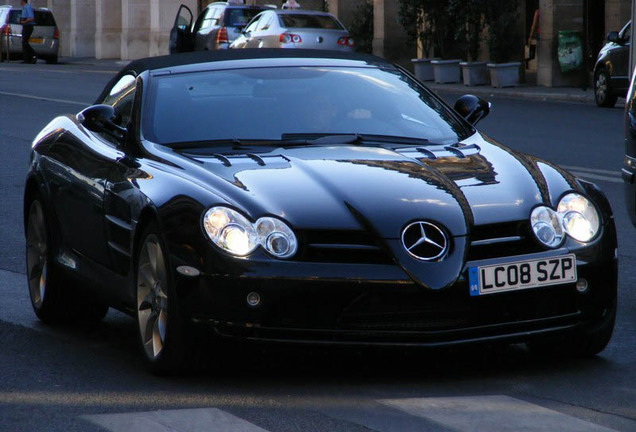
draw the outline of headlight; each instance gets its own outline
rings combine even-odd
[[[562,243],[563,237],[563,229],[556,212],[548,207],[542,206],[534,209],[531,214],[531,226],[535,235],[539,241],[549,247],[557,247]]]
[[[291,229],[284,223],[277,219],[269,217],[265,217],[258,219],[255,225],[260,244],[271,254],[279,258],[287,258],[295,254],[297,247],[297,241],[295,236]]]
[[[250,221],[239,213],[231,209],[224,207],[215,207],[208,210],[204,216],[204,228],[209,237],[217,246],[231,254],[239,256],[245,256],[252,252],[258,245],[258,239],[254,228]]]
[[[270,217],[264,217],[259,219],[253,224],[241,214],[229,208],[223,207],[213,207],[205,213],[203,222],[206,233],[213,242],[222,249],[233,255],[240,256],[245,256],[251,253],[260,245],[269,253],[278,258],[289,258],[296,253],[298,245],[296,237],[292,230],[281,220]]]
[[[570,193],[562,198],[557,207],[557,211],[562,221],[565,230],[573,239],[583,242],[587,242],[593,239],[598,232],[600,225],[598,212],[592,203],[584,197],[575,193]]]

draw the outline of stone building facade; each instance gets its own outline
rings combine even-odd
[[[30,0],[34,7],[47,7],[53,10],[60,30],[62,56],[131,59],[168,53],[169,32],[180,4],[185,4],[195,12],[212,0]],[[575,30],[584,35],[588,61],[593,57],[607,31],[620,29],[631,17],[632,0],[521,0],[519,35],[513,36],[526,39],[529,26],[522,23],[529,22],[528,15],[535,8],[540,11],[539,27],[540,31],[537,43],[536,78],[537,84],[547,86],[578,85],[582,78],[561,73],[558,66],[557,51],[558,32],[562,30]],[[410,59],[416,56],[416,47],[408,39],[398,21],[398,11],[399,5],[397,0],[372,0],[374,9],[373,49],[376,54],[410,67]],[[353,18],[359,0],[299,0],[303,8],[323,10],[327,9],[347,25]],[[246,0],[247,3],[274,4],[280,6],[281,0]],[[20,0],[4,0],[10,4],[18,5]]]

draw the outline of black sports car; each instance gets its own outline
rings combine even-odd
[[[103,318],[109,306],[130,313],[138,322],[139,339],[149,368],[158,374],[178,370],[194,359],[200,346],[224,338],[315,344],[424,347],[481,342],[525,342],[536,351],[591,355],[601,352],[611,338],[616,312],[617,263],[615,225],[608,201],[598,188],[545,161],[510,150],[477,131],[473,125],[489,112],[489,104],[473,96],[463,96],[453,110],[401,68],[374,56],[333,52],[267,49],[192,53],[134,61],[118,73],[92,106],[77,114],[55,118],[35,139],[25,188],[24,205],[29,290],[36,315],[44,321]],[[199,339],[199,328],[212,330]]]

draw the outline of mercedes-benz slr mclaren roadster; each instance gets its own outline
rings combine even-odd
[[[29,291],[36,315],[43,320],[101,320],[110,306],[131,314],[138,324],[139,341],[147,366],[155,373],[177,372],[193,361],[199,348],[224,338],[305,344],[399,347],[428,347],[489,342],[524,343],[542,353],[593,355],[604,349],[612,334],[616,311],[617,263],[615,226],[608,200],[597,187],[546,161],[511,150],[476,130],[474,124],[490,112],[488,102],[466,95],[451,108],[401,68],[375,56],[322,51],[263,49],[182,54],[134,61],[113,78],[93,105],[76,115],[58,116],[35,137],[25,189],[24,210]]]

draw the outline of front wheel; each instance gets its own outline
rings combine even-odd
[[[613,94],[611,89],[609,75],[605,69],[601,69],[596,72],[594,82],[594,91],[595,99],[597,106],[602,107],[607,107],[609,108],[614,107],[617,101],[617,96]]]
[[[135,283],[138,336],[147,368],[154,374],[161,375],[180,373],[189,366],[193,359],[191,333],[187,331],[188,326],[179,309],[175,290],[165,246],[161,236],[154,225],[144,230],[136,259]]]

